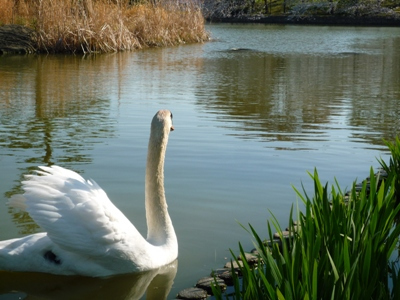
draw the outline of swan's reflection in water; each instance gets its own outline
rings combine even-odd
[[[106,278],[95,278],[76,276],[65,276],[37,273],[10,272],[0,271],[0,299],[14,300],[15,299],[54,299],[61,300],[66,299],[70,300],[85,299],[111,299],[115,300],[122,299],[141,299],[146,292],[145,299],[154,300],[166,299],[171,289],[177,270],[178,263],[176,259],[174,262],[159,269],[139,273],[113,276]]]

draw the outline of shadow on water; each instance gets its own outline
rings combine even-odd
[[[76,276],[63,276],[39,273],[24,273],[0,271],[0,299],[14,300],[15,299],[66,299],[70,300],[87,299],[109,299],[120,300],[127,299],[131,300],[140,299],[146,294],[145,299],[152,300],[159,300],[166,299],[170,291],[176,275],[178,264],[177,259],[175,262],[156,270],[132,274],[121,275],[104,278],[95,278]]]

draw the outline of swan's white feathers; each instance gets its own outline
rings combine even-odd
[[[29,180],[23,181],[23,188],[25,192],[23,196],[19,195],[15,196],[11,199],[10,204],[17,207],[25,206],[26,210],[38,225],[46,231],[49,238],[61,248],[72,252],[98,254],[104,255],[104,248],[113,243],[121,242],[127,237],[137,233],[138,239],[143,239],[128,219],[114,205],[96,182],[92,181],[87,181],[75,172],[56,166],[39,168],[46,172],[39,171],[37,175],[29,175]]]
[[[75,172],[58,166],[40,167],[35,174],[27,175],[22,183],[24,194],[12,196],[8,205],[27,211],[32,218],[45,232],[38,233],[15,239],[0,241],[0,270],[42,272],[67,275],[75,274],[93,276],[103,276],[155,269],[172,262],[178,256],[178,245],[176,235],[167,208],[164,189],[164,160],[169,132],[173,129],[171,111],[161,110],[153,117],[150,135],[146,168],[145,200],[148,231],[148,241],[144,238],[118,208],[114,206],[106,194],[95,181],[85,179]]]

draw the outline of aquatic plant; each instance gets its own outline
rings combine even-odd
[[[343,193],[337,182],[329,188],[328,184],[322,185],[316,169],[310,176],[314,183],[314,194],[310,198],[303,186],[303,191],[295,190],[305,207],[302,211],[297,209],[297,223],[293,221],[292,208],[289,219],[289,237],[284,237],[277,220],[273,215],[268,224],[269,239],[273,240],[272,227],[279,232],[281,243],[266,243],[250,224],[248,231],[253,235],[259,258],[258,264],[251,266],[245,260],[239,267],[240,279],[232,269],[234,281],[234,293],[225,296],[228,299],[399,299],[400,295],[399,266],[389,259],[396,248],[400,231],[400,224],[395,222],[400,210],[400,204],[395,200],[397,171],[389,168],[388,177],[382,181],[376,177],[371,167],[369,184],[365,181],[361,190],[357,189],[355,182],[349,194]],[[400,143],[397,139],[395,144],[390,144],[391,151],[397,156],[391,160],[399,162]],[[217,299],[222,299],[224,295],[214,286],[214,294]],[[245,256],[244,250],[239,242],[240,254]]]
[[[0,6],[0,24],[18,24],[27,26],[34,29],[37,34],[37,42],[39,51],[50,52],[111,52],[161,46],[170,46],[180,44],[205,41],[210,37],[204,26],[204,20],[199,5],[192,1],[187,1],[183,3],[171,1],[137,2],[132,1],[86,0],[81,1],[65,0],[56,1],[52,0],[33,1],[23,0],[2,0]]]
[[[393,177],[395,192],[396,201],[400,203],[400,140],[397,136],[394,142],[386,141],[384,141],[385,143],[388,147],[391,153],[391,156],[389,161],[389,165],[382,159],[378,160],[384,170]]]

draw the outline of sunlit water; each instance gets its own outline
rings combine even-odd
[[[6,202],[10,196],[21,191],[21,179],[38,165],[56,164],[75,170],[85,177],[95,179],[114,202],[145,236],[146,230],[144,208],[144,173],[150,122],[157,109],[168,108],[173,112],[175,131],[170,135],[165,168],[165,183],[169,209],[179,240],[178,270],[173,285],[165,288],[170,300],[182,289],[190,286],[213,269],[222,267],[230,256],[229,248],[236,250],[240,240],[248,251],[252,248],[251,238],[237,223],[251,223],[263,237],[267,237],[266,222],[272,212],[283,226],[287,225],[291,205],[297,206],[298,201],[291,185],[311,191],[311,183],[307,173],[316,167],[322,180],[332,182],[335,176],[345,190],[357,178],[361,180],[368,176],[370,166],[378,167],[377,157],[389,157],[382,139],[392,139],[400,130],[400,28],[323,27],[250,25],[208,25],[214,40],[208,43],[126,53],[92,56],[0,56],[0,240],[18,237],[41,231],[27,215],[7,207]],[[49,291],[62,290],[67,299],[89,299],[112,294],[117,299],[139,298],[155,274],[151,273],[138,280],[133,277],[106,282],[77,280],[14,274],[13,280],[0,282],[0,299],[24,298],[28,294],[39,297],[57,297],[48,291],[36,288],[47,281],[55,284]],[[152,297],[149,293],[160,288],[149,287],[148,299],[160,299],[160,295]]]

